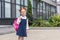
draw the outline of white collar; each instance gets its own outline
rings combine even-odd
[[[21,16],[22,19],[26,19],[28,17],[25,16]]]

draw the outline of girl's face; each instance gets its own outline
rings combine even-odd
[[[22,13],[19,13],[23,16],[26,16],[26,10],[22,8],[20,12]]]

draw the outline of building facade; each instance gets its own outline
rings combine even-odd
[[[60,14],[60,0],[58,1],[57,2],[57,13]]]
[[[33,13],[34,18],[36,18],[40,16],[42,16],[43,19],[47,19],[54,14],[57,13],[57,6],[56,5],[57,1],[55,0],[42,0],[38,5],[37,11],[36,8],[36,1],[33,1],[33,9],[34,7],[33,11],[34,15]]]
[[[28,0],[0,0],[0,25],[4,25],[8,24],[8,25],[13,23],[14,18],[18,18],[16,17],[20,16],[19,10],[21,6],[22,7],[23,6],[27,8],[28,4],[28,1],[27,3]],[[52,15],[56,13],[57,13],[56,2],[58,1],[54,0],[43,0],[39,3],[38,3],[37,7],[36,4],[37,4],[35,0],[30,0],[32,5],[32,14],[34,19],[35,19],[40,16],[42,16],[43,19],[47,19]],[[36,11],[36,9],[37,9],[37,10]]]

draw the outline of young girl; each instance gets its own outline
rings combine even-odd
[[[27,30],[29,29],[28,24],[28,18],[26,16],[26,8],[22,7],[19,11],[20,11],[20,16],[18,18],[17,22],[19,25],[19,27],[16,33],[18,36],[18,40],[24,40],[24,37],[27,37]]]

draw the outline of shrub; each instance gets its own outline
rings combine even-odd
[[[41,17],[38,17],[38,19],[33,21],[32,27],[33,26],[40,26],[41,23],[40,23],[42,19]]]
[[[42,17],[39,17],[38,19],[33,22],[32,26],[36,26],[43,27],[60,27],[60,15],[56,15],[58,14],[52,16],[47,20],[42,20]]]
[[[55,15],[50,17],[49,20],[48,20],[51,25],[55,27],[58,26],[59,28],[60,24],[60,15],[56,15],[58,14]]]
[[[46,20],[45,20],[41,22],[40,27],[51,27],[51,24]]]
[[[43,20],[42,17],[39,17],[38,19],[33,22],[32,26],[36,26],[43,27],[50,26],[49,22],[47,20]]]

